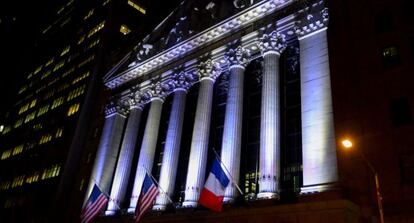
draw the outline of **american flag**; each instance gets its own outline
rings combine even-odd
[[[148,174],[147,172],[146,174],[143,183],[141,191],[135,212],[135,222],[139,222],[142,217],[152,206],[154,200],[158,194],[158,189],[154,182]]]
[[[95,184],[91,194],[87,202],[82,211],[81,218],[81,223],[88,223],[92,221],[95,217],[99,215],[99,214],[102,210],[107,204],[108,203],[108,199]]]

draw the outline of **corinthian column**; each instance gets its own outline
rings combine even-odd
[[[200,188],[202,188],[204,182],[207,157],[211,115],[214,81],[220,73],[211,60],[208,60],[199,64],[199,71],[201,79],[197,104],[195,120],[192,137],[190,156],[186,181],[185,198],[183,204],[184,207],[196,207],[197,205],[200,194]]]
[[[130,107],[130,110],[125,132],[118,160],[114,178],[111,191],[107,210],[105,214],[108,215],[112,215],[116,213],[119,209],[124,199],[127,188],[131,167],[134,154],[135,148],[140,122],[143,106],[140,102],[140,98],[139,91],[131,95],[127,102]]]
[[[321,192],[328,190],[336,189],[336,184],[338,180],[336,148],[333,119],[333,115],[329,61],[327,32],[328,12],[326,9],[322,9],[317,13],[315,13],[311,16],[307,15],[304,19],[297,24],[296,32],[299,37],[300,49],[301,95],[302,133],[303,177],[303,184],[302,193],[308,193]]]
[[[113,174],[114,172],[119,149],[121,139],[124,127],[125,119],[126,119],[125,112],[122,108],[112,103],[106,107],[106,113],[104,126],[96,156],[84,202],[88,199],[95,183],[101,189],[104,194],[108,194],[111,186]]]
[[[228,90],[223,133],[221,155],[222,162],[228,170],[235,183],[238,183],[239,179],[240,169],[241,144],[242,134],[243,101],[244,79],[244,75],[245,67],[248,62],[249,52],[238,45],[236,48],[231,48],[226,52],[225,57],[229,64],[229,68],[230,72],[229,77],[229,86]],[[232,182],[226,189],[224,196],[224,202],[232,202],[238,193],[234,184]]]
[[[181,139],[182,129],[184,119],[185,103],[187,91],[190,86],[190,80],[184,72],[179,73],[174,75],[171,85],[174,89],[174,96],[170,115],[166,141],[164,150],[159,182],[160,188],[159,194],[156,199],[156,203],[154,207],[155,210],[165,210],[167,205],[170,203],[168,197],[171,197],[174,191],[175,181],[179,156]]]
[[[133,189],[128,210],[129,213],[133,213],[136,207],[138,198],[141,191],[142,184],[145,176],[146,171],[151,172],[153,164],[158,134],[163,102],[164,102],[165,92],[163,87],[161,83],[157,83],[152,86],[150,90],[146,92],[147,97],[151,99],[150,106],[144,134],[138,161],[134,182]]]
[[[271,198],[279,198],[279,192],[280,162],[280,114],[279,63],[280,54],[285,47],[284,42],[284,37],[275,31],[268,34],[264,34],[259,43],[263,56],[264,62],[264,66],[262,84],[261,115],[260,144],[260,163],[259,192],[257,197],[262,199]]]

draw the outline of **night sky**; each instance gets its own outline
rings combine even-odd
[[[0,31],[1,39],[0,44],[1,56],[0,65],[1,69],[0,78],[0,98],[1,102],[0,111],[0,122],[3,122],[6,113],[16,100],[17,92],[29,72],[35,68],[36,64],[33,64],[32,61],[36,54],[35,51],[36,42],[41,36],[42,31],[56,18],[56,13],[64,2],[65,3],[69,0],[53,0],[31,1],[24,0],[22,1],[0,1]],[[151,8],[158,10],[158,8],[161,1],[165,8],[168,9],[168,13],[179,4],[180,0],[169,0],[167,3],[162,0],[142,0]],[[165,17],[163,14],[162,18],[156,18],[157,21],[161,21]],[[157,16],[158,13],[152,13],[151,17]]]
[[[23,82],[22,81],[32,67],[30,59],[33,55],[36,41],[39,37],[41,32],[47,25],[48,21],[54,18],[54,15],[60,2],[65,2],[65,0],[53,0],[31,1],[23,0],[25,1],[0,1],[0,31],[1,39],[0,44],[1,56],[0,65],[1,69],[0,80],[0,98],[1,102],[0,111],[0,121],[4,118],[4,114],[14,102],[18,89]]]

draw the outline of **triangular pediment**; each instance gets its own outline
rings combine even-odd
[[[132,67],[164,50],[174,46],[209,28],[242,10],[262,0],[185,0],[172,12],[150,33],[136,45],[130,55],[129,62],[129,67]],[[105,79],[107,80],[120,71],[129,69],[125,65],[116,72],[106,75]]]

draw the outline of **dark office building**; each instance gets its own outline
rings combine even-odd
[[[315,0],[189,1],[185,2],[145,38],[135,44],[127,58],[117,63],[104,79],[105,84],[111,91],[104,115],[104,127],[98,144],[90,179],[85,182],[85,201],[95,184],[109,197],[109,203],[98,222],[131,222],[145,175],[149,171],[160,184],[159,194],[154,203],[153,211],[144,217],[145,222],[380,222],[379,197],[385,222],[414,222],[414,163],[412,107],[414,97],[412,89],[414,64],[413,42],[414,34],[413,2],[408,0],[394,1]],[[214,213],[198,205],[198,199],[216,153],[221,157],[222,165],[239,185],[243,196],[232,183],[224,191],[224,212]],[[374,175],[379,179],[378,197]]]
[[[0,156],[0,222],[47,222],[51,218],[55,218],[54,222],[73,222],[79,220],[79,211],[82,201],[76,197],[83,197],[83,188],[86,184],[82,179],[82,167],[87,166],[88,161],[82,160],[83,154],[94,153],[84,146],[86,140],[93,142],[93,135],[99,134],[99,122],[92,122],[99,119],[102,104],[106,97],[97,97],[106,93],[101,83],[102,77],[120,57],[131,43],[141,38],[176,6],[173,2],[165,3],[163,9],[158,9],[157,1],[124,0],[120,1],[106,0],[82,1],[68,0],[54,13],[49,24],[40,31],[33,58],[28,58],[24,63],[29,63],[34,67],[25,74],[25,80],[17,93],[16,102],[10,109],[6,118],[2,118]]]

